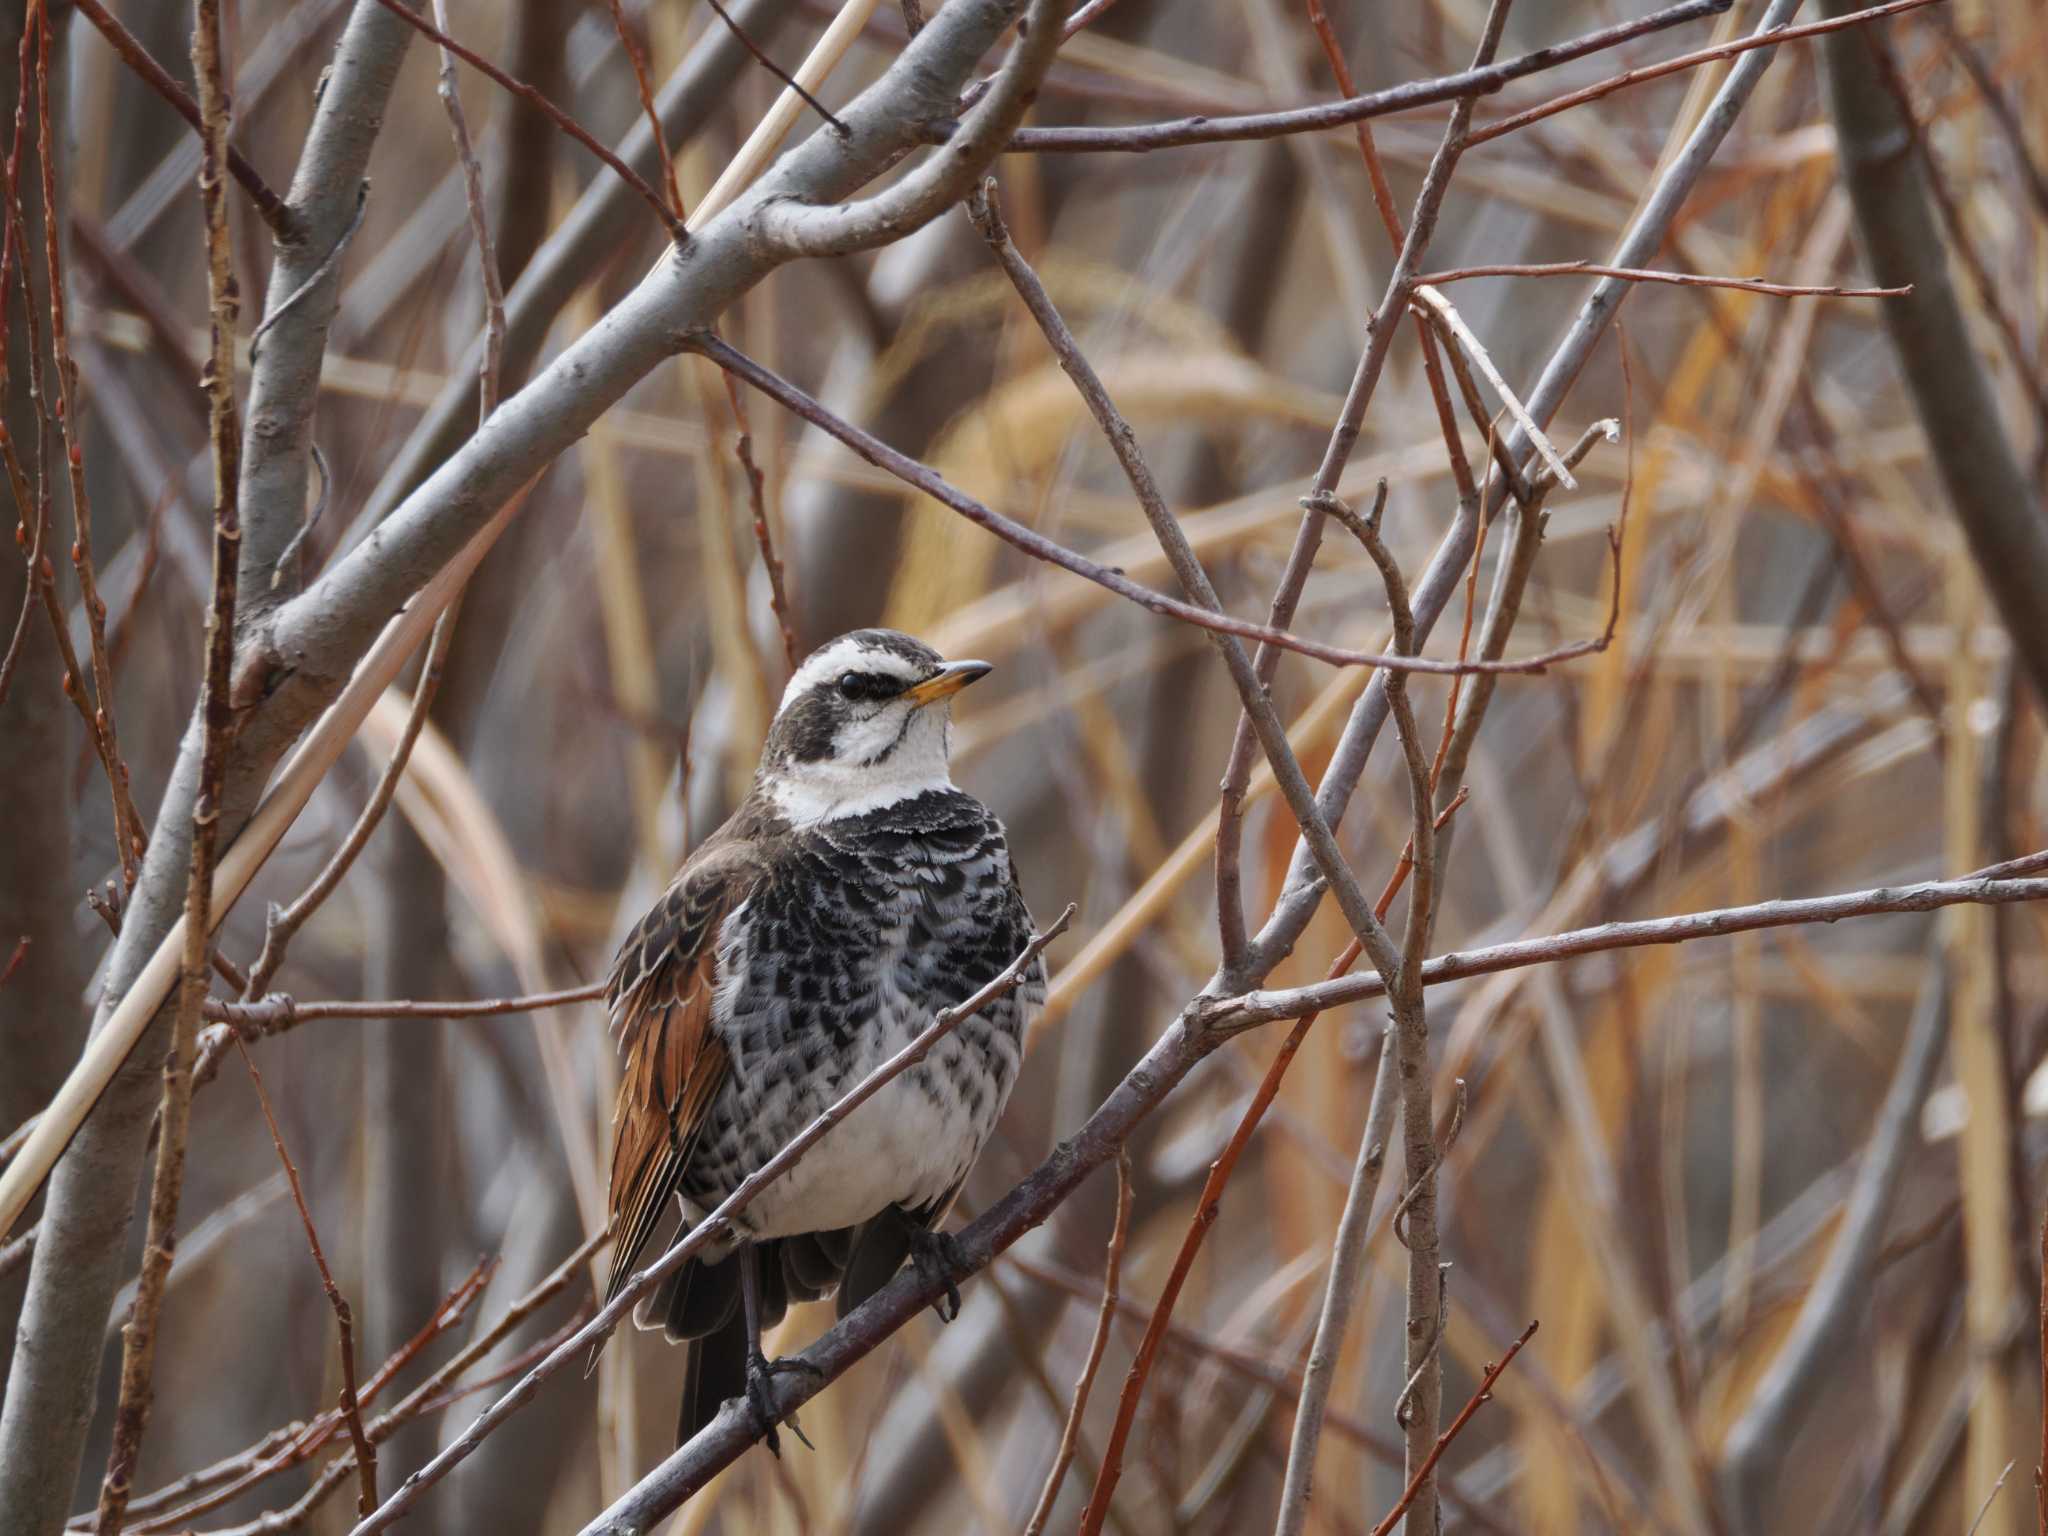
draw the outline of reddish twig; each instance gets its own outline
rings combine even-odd
[[[753,530],[769,582],[771,607],[776,619],[787,665],[793,674],[800,662],[791,616],[784,564],[777,551],[767,516],[764,474],[754,459],[749,419],[735,379],[729,371],[720,370],[737,430],[735,451],[747,483]]]
[[[754,41],[717,0],[707,0],[715,14],[757,62],[814,111],[843,139],[850,138],[850,130],[803,85],[774,62]]]
[[[1489,1365],[1479,1386],[1465,1406],[1441,1435],[1410,1481],[1397,1504],[1374,1529],[1372,1536],[1387,1536],[1410,1506],[1434,1470],[1443,1453],[1461,1432],[1480,1406],[1490,1399],[1491,1390],[1514,1358],[1538,1330],[1539,1323],[1533,1320],[1508,1349],[1498,1363]]]
[[[1114,1222],[1106,1253],[1102,1298],[1090,1346],[1062,1432],[1057,1452],[1023,1536],[1041,1536],[1049,1519],[1063,1481],[1078,1448],[1081,1423],[1092,1386],[1106,1348],[1111,1324],[1119,1302],[1121,1264],[1126,1241],[1132,1192],[1129,1150],[1119,1147],[1117,1157],[1118,1186]]]
[[[119,1536],[149,1416],[159,1319],[172,1261],[189,1129],[193,1064],[201,1002],[206,992],[212,923],[212,886],[227,758],[236,718],[230,694],[241,531],[238,502],[240,430],[233,385],[235,325],[239,301],[232,269],[223,165],[228,126],[219,0],[199,0],[191,50],[202,112],[204,153],[199,183],[204,215],[210,309],[210,351],[206,374],[214,476],[212,587],[206,622],[204,671],[197,711],[199,735],[184,907],[184,935],[168,1054],[164,1061],[157,1158],[149,1202],[147,1229],[133,1312],[125,1334],[118,1403],[95,1523],[102,1536]],[[44,0],[31,2],[47,47],[48,20]],[[45,166],[46,197],[55,213]]]
[[[114,711],[113,683],[105,636],[106,605],[98,594],[92,545],[92,523],[87,491],[82,433],[77,422],[77,366],[70,352],[61,250],[64,227],[56,186],[56,144],[51,120],[48,79],[51,38],[47,5],[38,0],[33,6],[38,139],[51,345],[57,384],[55,414],[62,437],[74,519],[74,540],[70,551],[85,616],[95,705],[87,712],[81,680],[72,695],[85,716],[108,779],[113,808],[115,840],[125,879],[132,884],[145,839],[142,822],[131,798],[128,770],[120,750]],[[25,62],[29,32],[22,39]]]
[[[1498,63],[1490,63],[1434,79],[1410,82],[1343,100],[1294,109],[1239,115],[1206,115],[1125,127],[1023,128],[1014,132],[1007,146],[1011,152],[1070,153],[1135,153],[1167,148],[1267,139],[1332,129],[1417,108],[1489,95],[1515,81],[1663,30],[1716,14],[1728,8],[1728,0],[1684,0],[1678,4]],[[943,143],[958,125],[943,122],[925,125],[927,137]],[[1768,43],[1784,40],[1773,34]]]
[[[13,977],[27,955],[33,942],[30,935],[21,935],[4,968],[0,968],[0,987],[4,987]]]
[[[685,219],[686,213],[676,174],[672,153],[654,101],[647,73],[645,56],[628,27],[621,0],[607,0],[615,30],[632,69],[641,106],[649,126],[662,168],[664,189],[671,209],[678,220]]]
[[[1889,288],[1860,288],[1777,284],[1760,279],[1743,279],[1647,269],[1615,267],[1583,260],[1548,263],[1492,264],[1453,269],[1424,276],[1418,281],[1435,286],[1471,278],[1577,276],[1608,277],[1626,281],[1728,289],[1781,297],[1893,298],[1911,295],[1911,285]]]
[[[682,241],[687,235],[682,220],[650,185],[559,106],[535,88],[515,78],[453,38],[407,6],[403,0],[377,0],[384,8],[503,88],[532,105],[565,133],[592,153],[654,209],[675,240]]]
[[[364,1515],[376,1508],[376,1454],[365,1433],[357,1391],[352,1312],[331,1274],[304,1196],[298,1172],[284,1144],[280,1130],[254,1059],[238,1037],[236,1041],[290,1188],[324,1291],[337,1318],[342,1382],[338,1407],[355,1448],[359,1482],[358,1510]]]
[[[517,1376],[551,1352],[588,1321],[594,1311],[594,1302],[587,1298],[559,1326],[473,1381],[444,1387],[440,1392],[419,1402],[417,1415],[434,1414]]]
[[[1627,87],[1737,55],[1758,48],[1772,48],[1789,41],[1824,34],[1934,4],[1941,0],[1891,0],[1885,4],[1824,21],[1779,27],[1724,44],[1696,50],[1659,63],[1631,69],[1472,131],[1467,142],[1473,147]]]
[[[199,103],[149,53],[142,43],[98,0],[73,0],[76,9],[93,25],[132,72],[185,119],[195,132],[203,131]],[[284,242],[298,237],[298,223],[288,203],[269,187],[255,168],[235,147],[227,147],[228,170],[241,185],[274,237]]]

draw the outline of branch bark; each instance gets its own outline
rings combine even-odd
[[[2048,704],[2048,530],[2038,488],[2030,483],[2008,438],[1984,363],[1975,349],[1950,275],[1947,248],[1934,213],[1914,130],[1873,57],[1882,40],[1860,29],[1831,33],[1823,43],[1829,105],[1835,124],[1842,167],[1867,261],[1878,283],[1912,286],[1912,294],[1885,304],[1883,317],[1953,512],[2039,701]],[[1841,0],[1823,0],[1823,11],[1839,17],[1853,9]]]
[[[1949,995],[1945,961],[1934,955],[1893,1079],[1882,1104],[1834,1240],[1788,1334],[1751,1395],[1749,1403],[1724,1440],[1720,1471],[1728,1507],[1740,1530],[1763,1532],[1763,1499],[1769,1484],[1785,1463],[1784,1448],[1803,1413],[1829,1379],[1821,1368],[1845,1346],[1865,1312],[1887,1218],[1926,1098],[1946,1050],[1949,1031]]]

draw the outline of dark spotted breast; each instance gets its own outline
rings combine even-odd
[[[849,1088],[928,1025],[936,1011],[967,998],[1001,972],[1030,940],[1031,921],[1015,881],[1001,824],[980,802],[954,789],[924,793],[881,810],[804,829],[780,838],[759,883],[722,929],[713,1027],[725,1045],[730,1064],[686,1176],[685,1193],[700,1208],[715,1203]],[[1024,1021],[1044,998],[1042,962],[1020,987],[965,1022],[902,1080],[919,1098],[910,1104],[934,1141],[920,1158],[878,1157],[872,1187],[857,1192],[863,1201],[915,1204],[942,1196],[977,1155],[1015,1082]],[[823,1212],[822,1226],[846,1225],[872,1211]],[[760,1201],[763,1226],[779,1226],[771,1192]],[[843,1151],[857,1156],[861,1140],[835,1135]]]

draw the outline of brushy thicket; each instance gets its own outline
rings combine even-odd
[[[1809,287],[1889,283],[1859,245],[1858,215],[1947,260],[1968,327],[1940,356],[1901,358],[1884,307],[1896,299],[1636,284],[1549,427],[1560,452],[1614,418],[1557,488],[1525,587],[1501,513],[1425,654],[1511,621],[1510,657],[1610,637],[1537,675],[1414,676],[1408,690],[1427,754],[1453,710],[1492,693],[1437,859],[1429,954],[1613,921],[1954,877],[2042,846],[2041,713],[2028,657],[2048,636],[2011,629],[2012,559],[1965,535],[1908,378],[1924,396],[1984,391],[2041,515],[2048,452],[2048,21],[2037,0],[1948,0],[1829,37],[1784,43],[1650,262],[1662,270]],[[1435,1103],[1448,1148],[1431,1218],[1447,1267],[1440,1371],[1446,1425],[1531,1319],[1542,1325],[1444,1455],[1442,1524],[1456,1531],[2030,1530],[2040,1450],[2041,1146],[2025,1086],[2041,1057],[2046,909],[2025,903],[1749,931],[1434,984],[1426,993]],[[1074,1133],[1219,969],[1213,846],[1240,695],[1202,632],[1027,556],[760,394],[731,393],[713,360],[663,361],[540,479],[466,594],[430,719],[388,818],[269,984],[297,1000],[503,997],[602,981],[613,945],[745,787],[789,666],[780,619],[801,650],[860,623],[910,630],[998,673],[962,698],[955,774],[1003,816],[1042,921],[1079,904],[1050,952],[1054,1000],[954,1224],[985,1211]],[[1263,622],[1395,246],[1352,128],[1144,153],[1004,155],[996,196],[1017,248],[1133,428],[1168,504],[1231,614]],[[70,349],[79,373],[69,433],[22,413],[30,321],[50,370],[40,185],[23,178],[34,293],[22,303],[17,251],[8,426],[30,496],[53,498],[54,591],[77,605],[63,443],[77,443],[92,521],[120,748],[145,825],[155,819],[204,665],[212,507],[199,142],[81,14],[56,16],[50,82]],[[468,1306],[370,1402],[387,1409],[602,1225],[614,1052],[599,1003],[443,1020],[312,1018],[250,1042],[370,1380],[457,1288]],[[1106,436],[959,207],[869,254],[790,262],[749,288],[720,333],[952,486],[1106,567],[1180,594]],[[918,1316],[801,1411],[814,1450],[745,1454],[668,1528],[678,1532],[999,1532],[1022,1529],[1051,1464],[1095,1329],[1118,1177],[1097,1173],[967,1286],[952,1327]],[[1387,1007],[1333,1007],[1301,1042],[1226,1187],[1137,1406],[1107,1528],[1130,1535],[1264,1530],[1273,1521],[1333,1244],[1366,1129]],[[358,225],[339,252],[311,473],[321,505],[285,591],[325,570],[470,430],[423,452],[430,403],[463,382],[484,312],[437,58],[415,37],[392,92]],[[233,1049],[196,1097],[139,1496],[332,1408],[342,1387],[335,1321],[252,1083]],[[122,883],[107,782],[37,605],[0,707],[0,1134],[37,1112],[77,1058],[109,940],[84,892]],[[1485,19],[1469,0],[1122,0],[1069,39],[1026,120],[1037,127],[1214,118],[1339,94],[1313,22],[1324,9],[1360,92],[1466,68]],[[1461,500],[1438,389],[1463,458],[1497,506],[1513,426],[1487,370],[1525,399],[1593,285],[1586,273],[1468,276],[1440,287],[1491,361],[1403,314],[1337,495],[1362,514],[1386,481],[1380,537],[1412,587]],[[1733,58],[1605,94],[1477,143],[1458,163],[1423,270],[1609,260]],[[683,1354],[628,1328],[428,1490],[416,1529],[574,1532],[668,1455]],[[1136,1126],[1120,1288],[1052,1530],[1070,1528],[1096,1484],[1125,1375],[1192,1222],[1288,1024],[1221,1044]],[[632,50],[655,89],[722,29],[710,5],[453,0],[449,30],[562,105],[602,144],[621,144],[644,118]],[[1408,1185],[1385,1114],[1386,1175],[1356,1277],[1306,1528],[1369,1532],[1401,1500],[1410,1258],[1388,1216]],[[245,0],[226,11],[235,143],[272,188],[290,185],[349,5]],[[534,107],[459,66],[504,286],[518,282],[579,198],[610,174]],[[246,968],[285,903],[321,870],[375,785],[406,718],[387,697],[220,931],[220,950]],[[506,395],[635,289],[669,236],[644,204],[557,289]],[[1385,584],[1365,544],[1331,516],[1292,626],[1313,641],[1367,652],[1393,647]],[[1885,152],[1921,167],[1920,201],[1851,200],[1825,75],[1849,67],[1918,135]],[[672,173],[694,209],[781,90],[745,57],[700,90]],[[1586,84],[1756,28],[1759,3],[1628,42],[1486,97],[1475,130]],[[1410,837],[1409,777],[1390,727],[1365,771],[1337,840],[1369,900]],[[1283,656],[1270,686],[1310,783],[1318,782],[1369,670]],[[1242,889],[1253,930],[1281,899],[1298,832],[1262,767],[1244,823]],[[1373,122],[1393,210],[1405,222],[1454,109],[1446,102]],[[602,1252],[460,1381],[505,1380],[592,1309]],[[348,1433],[170,1529],[251,1528],[347,1453]],[[384,1498],[503,1389],[438,1399],[380,1447]],[[108,1464],[128,1292],[116,1302],[72,1509],[89,1510]],[[1521,3],[1508,10],[1503,58],[1612,24],[1625,6]],[[738,8],[754,41],[793,70],[838,7],[785,0]],[[230,248],[242,293],[240,354],[265,306],[272,241],[233,187]],[[882,4],[819,96],[836,111],[906,42],[905,14]],[[1263,984],[1318,982],[1353,933],[1328,899]],[[189,7],[108,5],[188,87]],[[13,1340],[29,1249],[0,1247],[0,1371],[38,1341]],[[352,1524],[352,1473],[298,1523],[317,1532]],[[830,1307],[797,1308],[770,1353],[808,1344]],[[8,634],[23,594],[17,561],[0,576]],[[124,1277],[141,1259],[143,1221],[128,1231]]]

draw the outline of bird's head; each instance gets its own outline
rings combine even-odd
[[[992,670],[988,663],[972,660],[949,662],[924,643],[893,630],[865,629],[843,635],[813,652],[791,677],[765,743],[759,775],[759,789],[793,825],[806,825],[875,810],[933,789],[949,787],[950,697]]]

